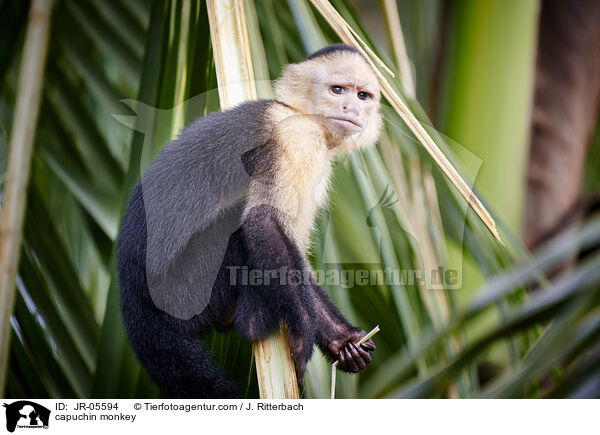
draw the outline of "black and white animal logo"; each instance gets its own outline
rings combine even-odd
[[[48,428],[49,424],[49,419],[51,411],[43,406],[31,401],[21,400],[8,404],[4,404],[6,417],[6,427],[9,432],[14,432],[16,428]]]

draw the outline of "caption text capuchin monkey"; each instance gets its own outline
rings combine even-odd
[[[349,324],[318,285],[304,282],[271,280],[270,284],[252,285],[239,280],[231,283],[230,271],[245,268],[268,271],[287,269],[312,273],[306,257],[315,214],[326,203],[329,177],[335,157],[373,145],[380,134],[381,120],[379,112],[380,90],[370,65],[356,49],[345,45],[335,45],[319,50],[300,63],[288,65],[275,85],[275,99],[247,102],[229,110],[208,115],[183,129],[177,138],[163,148],[134,189],[126,212],[118,244],[118,267],[121,292],[121,309],[127,334],[138,358],[167,398],[218,398],[239,397],[240,393],[234,382],[226,378],[197,337],[210,330],[235,326],[246,340],[264,340],[285,322],[299,383],[303,376],[315,344],[344,371],[357,372],[371,362],[372,340],[356,347],[365,331]]]

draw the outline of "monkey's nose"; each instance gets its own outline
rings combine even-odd
[[[359,115],[360,111],[359,107],[355,104],[351,103],[343,103],[341,108],[343,113],[350,114]]]

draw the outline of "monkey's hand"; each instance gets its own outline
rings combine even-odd
[[[327,348],[333,357],[339,362],[338,367],[343,371],[356,373],[367,366],[372,360],[370,353],[376,349],[374,342],[370,339],[360,345],[356,344],[367,334],[362,329],[353,329],[348,331],[344,335],[332,340],[327,343]]]
[[[339,361],[339,366],[343,371],[356,372],[366,367],[372,360],[370,353],[376,349],[375,345],[371,339],[360,345],[356,344],[367,334],[362,329],[352,326],[340,313],[321,287],[313,286],[313,296],[315,301],[317,318],[316,343],[322,351],[330,360]]]

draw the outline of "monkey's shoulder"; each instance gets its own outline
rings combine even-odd
[[[270,107],[275,103],[271,100],[257,100],[243,103],[226,110],[213,112],[203,117],[198,118],[181,131],[175,143],[179,142],[212,144],[226,142],[235,143],[255,139],[261,140],[269,135],[270,129],[266,122]]]
[[[235,124],[227,124],[232,128],[239,128],[239,126],[250,127],[250,130],[258,130],[267,134],[268,138],[284,140],[292,136],[306,138],[315,135],[321,138],[325,137],[324,117],[303,113],[287,104],[273,99],[263,99],[259,100],[246,102],[225,111],[215,113],[216,116],[221,116],[223,121],[230,123],[235,120]]]
[[[276,100],[268,99],[257,100],[245,102],[226,110],[211,113],[204,117],[199,118],[181,131],[177,138],[168,145],[169,148],[178,147],[180,153],[207,151],[212,155],[225,152],[240,155],[251,149],[264,145],[263,149],[274,149],[279,145],[294,141],[306,143],[307,138],[311,145],[322,142],[326,139],[326,135],[322,120],[315,116],[303,114],[286,104]],[[195,149],[187,150],[188,146]]]

